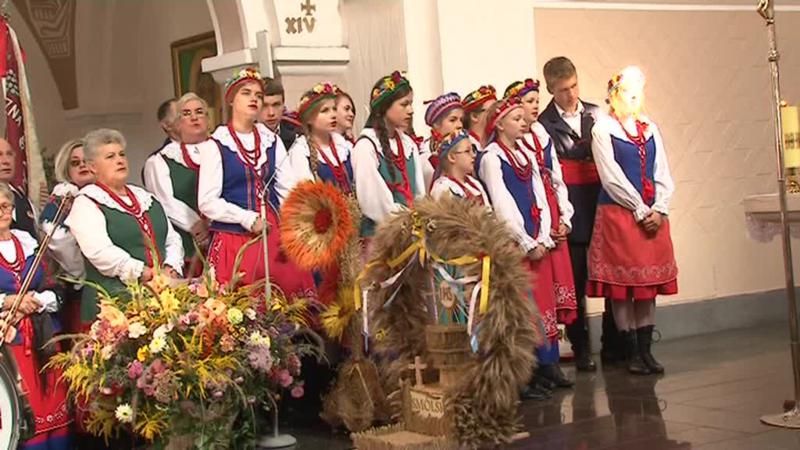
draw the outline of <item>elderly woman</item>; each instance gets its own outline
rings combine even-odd
[[[52,237],[48,247],[50,254],[58,264],[63,275],[76,280],[84,279],[85,273],[83,257],[73,235],[63,223],[66,214],[62,215],[60,221],[56,222],[56,214],[59,206],[66,197],[75,197],[81,188],[94,181],[94,176],[85,161],[83,150],[83,142],[79,139],[74,139],[65,143],[58,152],[55,159],[55,175],[58,183],[53,189],[42,211],[40,218],[41,229],[46,233],[52,233]],[[65,332],[71,333],[79,331],[80,319],[80,285],[70,284],[63,293],[64,301],[61,313],[62,324]],[[70,199],[67,206],[71,206]]]
[[[73,234],[87,262],[86,279],[100,286],[113,295],[123,291],[125,281],[138,280],[146,283],[159,270],[171,277],[181,276],[184,256],[181,239],[170,223],[161,204],[153,195],[141,188],[127,183],[129,173],[125,139],[118,131],[107,129],[98,129],[87,134],[84,138],[84,151],[86,162],[97,180],[81,189],[65,222]],[[81,307],[81,319],[84,325],[89,325],[95,318],[98,310],[95,290],[85,286]]]
[[[148,158],[144,168],[144,179],[146,187],[161,203],[170,221],[181,236],[186,259],[192,259],[195,255],[195,242],[203,249],[207,247],[209,237],[207,221],[201,217],[197,203],[197,194],[200,154],[204,151],[219,152],[216,141],[209,139],[208,108],[206,102],[195,93],[189,92],[176,101],[176,107],[178,112],[174,127],[178,134],[180,140],[170,142],[159,151]],[[196,274],[202,267],[199,256],[191,261],[189,272]]]
[[[72,419],[67,406],[65,385],[59,382],[60,373],[51,369],[41,371],[49,357],[58,350],[55,345],[44,346],[56,330],[51,315],[58,310],[57,295],[52,291],[44,288],[44,269],[36,266],[30,289],[21,300],[16,314],[9,318],[9,310],[17,299],[21,283],[32,269],[32,265],[38,246],[37,240],[27,232],[11,228],[15,197],[9,186],[0,182],[0,302],[3,320],[11,320],[17,331],[6,336],[18,367],[23,389],[35,417],[35,428],[33,437],[21,445],[19,449],[70,449],[69,425]]]

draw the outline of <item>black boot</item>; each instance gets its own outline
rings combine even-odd
[[[613,316],[612,309],[611,300],[606,298],[605,311],[602,315],[602,330],[601,341],[602,345],[601,352],[601,360],[604,365],[613,365],[619,362],[626,362],[626,357],[625,342],[621,334],[617,329]]]
[[[574,382],[567,378],[558,364],[549,364],[540,366],[540,370],[541,376],[552,382],[556,388],[573,388]]]
[[[639,328],[636,331],[639,349],[642,360],[652,373],[660,374],[664,373],[664,368],[654,357],[651,352],[652,337],[654,326],[650,325],[645,327]]]
[[[625,341],[627,370],[632,374],[639,375],[647,375],[651,373],[650,369],[645,364],[641,357],[639,347],[637,343],[637,334],[635,331],[628,330],[620,332]]]

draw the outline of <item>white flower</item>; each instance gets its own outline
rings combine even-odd
[[[269,336],[262,336],[258,331],[254,331],[250,336],[249,340],[252,345],[270,347],[271,343]]]
[[[113,350],[114,350],[113,346],[107,345],[101,348],[101,355],[103,360],[110,360],[113,355]]]
[[[255,320],[256,318],[256,311],[251,308],[247,308],[244,312],[245,316],[250,320]]]
[[[147,329],[142,323],[138,322],[134,322],[129,324],[128,331],[128,337],[132,339],[137,339],[147,333]]]
[[[131,423],[132,421],[133,411],[131,407],[127,402],[118,406],[115,411],[115,416],[119,422],[124,423]]]
[[[243,319],[243,315],[242,311],[236,308],[230,308],[227,312],[227,317],[229,322],[233,325],[237,325],[241,323]]]
[[[171,332],[174,327],[173,323],[169,322],[156,328],[156,329],[153,333],[153,337],[156,338],[163,338],[165,337],[167,333]]]
[[[166,346],[166,339],[163,337],[156,337],[149,343],[149,349],[152,354],[157,354],[161,352]]]

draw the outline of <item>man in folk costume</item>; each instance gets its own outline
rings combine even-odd
[[[549,254],[553,269],[553,285],[556,302],[557,322],[568,326],[576,320],[576,293],[574,284],[572,266],[566,240],[571,230],[571,220],[574,210],[568,198],[567,188],[563,181],[560,165],[550,137],[542,125],[537,121],[539,110],[539,80],[526,79],[512,83],[505,92],[505,97],[516,97],[520,99],[528,130],[518,141],[520,147],[534,155],[534,160],[539,170],[544,187],[547,205],[551,216],[551,235],[554,245]],[[558,387],[571,387],[574,383],[565,376],[558,363],[543,367],[539,372],[541,376]]]
[[[278,136],[286,149],[290,149],[295,140],[301,133],[302,125],[297,118],[287,112],[284,87],[278,79],[264,78],[264,91],[263,106],[258,117],[258,121],[263,124],[272,132]]]
[[[664,373],[664,369],[654,358],[650,349],[655,321],[655,300],[657,295],[672,295],[678,292],[678,269],[675,261],[668,217],[670,202],[674,188],[662,137],[656,124],[643,114],[645,76],[637,67],[628,67],[610,80],[608,86],[610,114],[600,119],[594,128],[592,149],[602,185],[594,228],[594,236],[589,251],[589,273],[588,296],[603,297],[612,302],[614,318],[626,344],[626,358],[629,372],[636,374]]]
[[[231,107],[231,121],[219,126],[212,135],[219,143],[219,149],[201,152],[199,176],[198,205],[201,213],[211,221],[212,238],[208,259],[215,268],[218,281],[225,284],[233,278],[237,253],[245,244],[263,233],[266,226],[270,274],[265,273],[263,244],[250,245],[244,252],[239,270],[242,284],[251,284],[268,276],[288,298],[303,297],[314,301],[316,296],[311,273],[302,271],[285,257],[280,248],[280,236],[278,224],[278,208],[296,182],[286,150],[281,140],[263,124],[256,122],[264,97],[263,79],[255,69],[247,68],[236,73],[226,84],[225,99]],[[263,196],[267,198],[266,218],[260,213]]]
[[[539,117],[539,121],[552,139],[562,171],[570,202],[574,208],[568,242],[572,265],[578,310],[576,320],[566,328],[575,356],[576,369],[580,371],[596,371],[596,365],[591,356],[586,311],[587,254],[591,239],[598,196],[600,191],[600,182],[592,155],[592,129],[600,112],[598,106],[579,99],[577,71],[571,61],[564,57],[556,57],[547,62],[543,70],[548,91],[554,97]],[[603,326],[601,359],[608,364],[621,360],[623,354],[621,344],[611,313],[610,302],[606,306],[602,321]]]
[[[144,179],[146,187],[161,203],[168,217],[182,238],[185,257],[189,265],[185,273],[189,276],[196,275],[202,268],[199,258],[195,258],[195,241],[201,249],[207,248],[209,237],[207,221],[201,216],[197,203],[197,194],[200,154],[204,151],[219,151],[216,142],[208,138],[208,110],[206,102],[194,93],[187,93],[176,102],[178,113],[175,122],[172,126],[178,134],[178,140],[172,140],[159,151],[147,160],[144,167]]]

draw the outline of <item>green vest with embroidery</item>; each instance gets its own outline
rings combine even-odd
[[[390,164],[392,164],[381,152],[377,152],[379,163],[378,170],[381,176],[385,181],[387,185],[402,184],[403,180],[402,173],[395,167],[390,171]],[[409,184],[412,197],[416,197],[417,188],[415,175],[416,171],[416,160],[412,157],[406,158],[406,169],[408,176]],[[374,235],[377,225],[373,220],[363,215],[361,223],[360,230],[361,237],[370,237]],[[404,206],[409,207],[404,196],[398,191],[389,188],[395,202]]]
[[[170,171],[170,176],[174,197],[187,205],[199,215],[197,203],[197,182],[198,176],[197,172],[167,157],[162,155]],[[189,259],[195,255],[195,247],[191,234],[175,226],[175,230],[181,235],[183,245],[185,258]]]
[[[106,223],[106,231],[113,244],[129,253],[133,258],[146,262],[146,247],[154,245],[146,242],[135,218],[127,213],[96,203],[105,217]],[[166,216],[161,204],[153,196],[151,205],[145,214],[148,214],[152,225],[155,238],[155,246],[162,259],[166,257],[166,239],[168,228]],[[113,297],[124,294],[125,286],[118,278],[104,276],[87,260],[85,264],[86,270],[86,280],[103,288]],[[99,311],[99,303],[100,299],[94,287],[87,284],[83,290],[81,306],[81,323],[89,323],[94,321]]]

